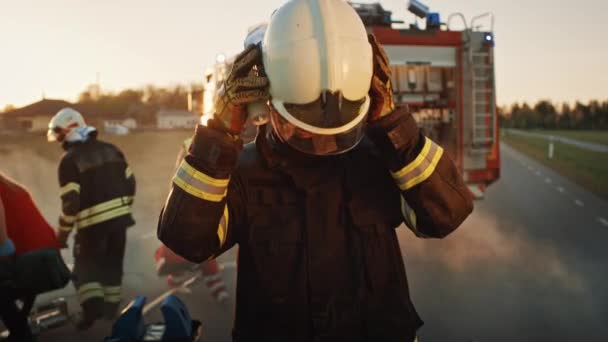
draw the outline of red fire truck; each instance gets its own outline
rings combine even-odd
[[[383,9],[380,3],[350,3],[360,16],[369,33],[373,33],[384,46],[391,63],[393,88],[398,106],[408,106],[426,135],[444,147],[457,165],[475,198],[482,199],[487,186],[499,179],[500,164],[494,74],[494,50],[493,17],[490,13],[474,17],[468,25],[462,14],[457,13],[448,17],[447,23],[441,23],[439,14],[430,12],[426,6],[415,0],[410,0],[409,11],[426,20],[424,29],[412,24],[404,29],[394,27],[397,22],[392,20],[392,13]],[[203,119],[209,118],[213,114],[212,101],[217,85],[223,81],[234,57],[228,59],[221,55],[216,65],[205,73],[203,101]],[[257,31],[264,32],[264,23],[252,27],[247,35],[261,40]],[[454,19],[460,19],[464,29],[456,30],[450,26]],[[488,30],[482,30],[477,25],[481,19],[489,19]]]
[[[391,63],[393,88],[398,106],[408,106],[425,134],[443,146],[456,163],[475,198],[482,198],[486,187],[498,179],[500,166],[494,73],[494,51],[493,16],[488,13],[473,18],[468,25],[462,14],[458,13],[448,17],[447,23],[440,23],[439,14],[429,12],[428,7],[416,1],[410,1],[409,11],[426,20],[424,29],[415,24],[403,29],[395,28],[397,22],[391,21],[392,13],[383,9],[379,3],[351,3],[362,19],[368,31],[374,34],[383,45]],[[450,26],[454,19],[460,19],[464,29],[455,30]],[[483,31],[477,24],[483,19],[489,19],[489,27]]]

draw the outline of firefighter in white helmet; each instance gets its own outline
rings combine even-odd
[[[62,203],[62,210],[57,231],[57,236],[62,248],[67,248],[67,240],[72,230],[76,230],[74,249],[74,261],[73,280],[78,293],[78,298],[83,311],[76,324],[77,329],[88,329],[99,318],[115,319],[121,299],[121,284],[123,272],[123,261],[126,243],[126,228],[135,224],[132,217],[131,208],[135,192],[135,178],[122,153],[116,146],[97,139],[97,129],[86,124],[81,114],[72,108],[64,108],[57,113],[49,123],[48,140],[59,142],[66,151],[61,160],[59,167],[60,196]]]
[[[237,244],[239,248],[236,308],[233,341],[413,341],[422,323],[410,299],[405,270],[395,229],[404,222],[417,236],[441,238],[455,230],[472,211],[472,200],[454,164],[438,145],[421,134],[412,116],[404,109],[396,109],[393,101],[388,58],[374,38],[367,36],[363,23],[347,2],[340,0],[291,0],[281,7],[272,16],[261,47],[249,47],[237,58],[218,99],[214,117],[206,127],[198,125],[188,154],[174,177],[172,190],[161,214],[158,231],[160,239],[175,252],[193,261],[201,261],[220,254]],[[246,108],[249,103],[268,100],[272,121],[258,134],[255,143],[242,147],[239,136],[247,115]]]

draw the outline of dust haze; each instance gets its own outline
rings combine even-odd
[[[414,303],[426,324],[421,331],[422,341],[556,341],[579,340],[582,331],[586,341],[599,341],[608,334],[604,322],[608,314],[607,276],[583,251],[575,252],[567,249],[568,243],[533,233],[534,228],[521,208],[517,194],[508,182],[501,180],[489,190],[487,199],[477,202],[474,213],[459,230],[444,240],[420,240],[404,227],[398,229]],[[125,285],[141,292],[161,292],[164,285],[154,274],[152,253],[159,243],[155,237],[145,240],[135,238],[154,233],[160,209],[167,195],[177,153],[183,140],[191,135],[191,131],[137,133],[127,136],[100,136],[123,150],[137,178],[138,188],[134,210],[137,225],[129,231]],[[41,136],[3,138],[0,142],[0,169],[27,187],[49,222],[54,225],[61,209],[58,197],[57,164],[63,150],[56,144],[48,144]],[[213,322],[213,329],[222,330],[214,341],[228,340],[233,310],[221,310],[220,324],[212,321],[217,312],[197,306],[199,302],[188,302],[193,312],[206,311],[201,319]],[[234,280],[234,274],[226,274],[227,279]]]

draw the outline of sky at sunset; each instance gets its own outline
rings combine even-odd
[[[267,18],[284,0],[144,0],[0,0],[0,109],[9,104],[20,106],[39,100],[42,96],[75,100],[78,94],[100,74],[101,88],[107,91],[115,91],[129,87],[138,87],[151,83],[162,86],[199,81],[205,68],[213,63],[218,53],[234,54],[240,50],[247,28]],[[547,98],[557,102],[608,98],[608,21],[604,18],[608,10],[608,1],[594,0],[564,1],[534,0],[530,1],[478,0],[431,0],[424,2],[446,18],[449,13],[462,12],[467,18],[490,10],[496,15],[496,71],[498,102],[502,105],[518,101],[534,101]],[[406,12],[407,2],[399,0],[382,0],[381,4],[394,12],[394,18],[411,22],[414,17]]]

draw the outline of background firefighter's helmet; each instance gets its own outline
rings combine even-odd
[[[81,128],[86,128],[87,126],[82,115],[77,111],[71,108],[67,107],[57,112],[53,117],[49,123],[47,135],[47,141],[57,141],[62,142],[67,139],[69,141],[69,135],[75,130]]]
[[[291,0],[274,13],[267,28],[262,46],[264,68],[270,82],[271,107],[271,120],[276,132],[282,140],[302,152],[320,155],[337,154],[349,150],[359,142],[363,134],[362,130],[369,106],[368,94],[373,73],[373,55],[363,23],[355,11],[347,2],[340,0]]]

